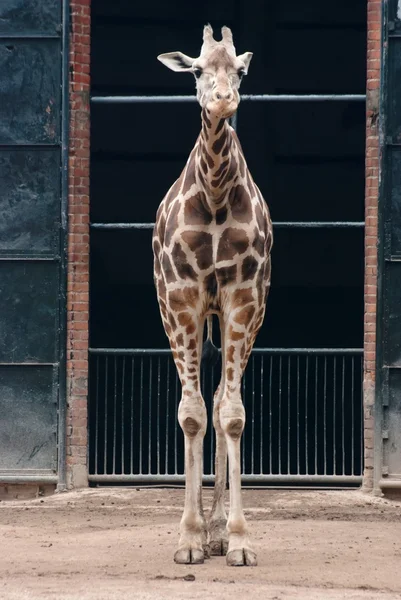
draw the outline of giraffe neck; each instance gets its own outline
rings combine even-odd
[[[196,166],[197,180],[206,193],[207,197],[217,204],[220,204],[227,196],[228,191],[236,180],[238,167],[237,156],[238,150],[233,135],[232,130],[226,119],[221,119],[212,116],[203,109],[202,112],[202,127],[198,142]]]

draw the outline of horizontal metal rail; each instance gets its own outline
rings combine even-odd
[[[0,474],[0,483],[17,484],[27,483],[50,484],[57,484],[59,479],[57,475],[17,475],[19,474],[11,475],[4,475]]]
[[[261,94],[259,95],[255,94],[247,95],[245,94],[241,96],[241,102],[334,102],[340,101],[353,102],[366,102],[366,94]],[[197,103],[197,96],[179,95],[160,95],[138,96],[130,95],[122,96],[118,95],[110,96],[95,96],[91,96],[91,102],[95,104],[134,104],[138,103],[142,104],[149,103]]]
[[[283,475],[265,474],[249,475],[245,474],[241,476],[242,483],[259,485],[262,484],[277,484],[275,483],[286,484],[297,483],[301,484],[318,485],[322,484],[331,485],[347,484],[355,486],[362,484],[362,476],[344,476],[340,475],[336,476],[328,475]],[[143,483],[166,484],[185,484],[185,474],[167,475],[156,474],[148,475],[133,475],[122,474],[118,476],[118,481],[124,483]],[[107,483],[116,482],[116,475],[89,475],[88,479],[90,482]],[[204,475],[202,479],[204,483],[214,483],[214,475]]]
[[[328,354],[332,355],[339,354],[363,354],[363,348],[262,348],[254,347],[251,354],[284,354],[323,355]],[[171,350],[167,348],[160,349],[146,348],[89,348],[89,353],[95,355],[107,354],[112,355],[147,355],[156,356],[160,355],[171,354]]]
[[[285,221],[281,222],[273,222],[273,228],[312,229],[326,228],[330,229],[345,228],[359,229],[364,227],[365,225],[364,221],[351,222],[345,221],[309,222],[298,222]],[[144,230],[153,229],[155,224],[153,223],[130,223],[91,223],[90,226],[92,229],[105,230]]]

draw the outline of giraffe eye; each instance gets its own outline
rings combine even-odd
[[[238,75],[241,80],[242,78],[245,74],[245,70],[243,69],[239,69],[238,71]]]
[[[202,70],[198,68],[195,68],[193,71],[194,74],[197,79],[201,76],[202,72]]]

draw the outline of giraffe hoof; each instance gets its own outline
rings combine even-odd
[[[257,558],[256,553],[249,549],[245,548],[238,549],[232,550],[227,553],[226,560],[228,566],[257,566]]]
[[[210,549],[211,555],[216,556],[224,556],[227,554],[228,546],[228,541],[224,539],[219,539],[221,540],[216,540],[210,541]]]
[[[205,555],[203,549],[186,548],[182,548],[177,550],[174,556],[174,561],[178,564],[200,564],[204,563],[204,559]]]

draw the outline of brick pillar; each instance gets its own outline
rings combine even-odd
[[[365,284],[364,349],[365,353],[364,366],[364,407],[365,463],[363,488],[369,492],[373,487],[374,429],[375,380],[376,354],[375,350],[376,340],[377,265],[378,210],[379,176],[379,150],[378,125],[380,81],[381,27],[381,0],[368,0],[367,57],[367,101],[366,124],[366,172],[365,217],[366,221],[365,234]]]
[[[67,481],[68,487],[81,487],[87,485],[87,404],[88,382],[88,336],[89,294],[89,170],[90,148],[90,115],[89,108],[90,84],[90,0],[70,0],[71,27],[70,40],[70,132],[69,153],[68,244],[67,337]]]

